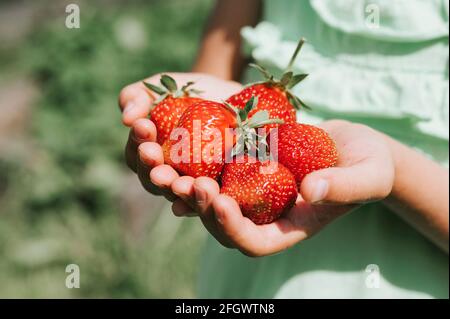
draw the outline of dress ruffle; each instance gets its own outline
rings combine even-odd
[[[448,45],[439,40],[399,55],[388,55],[382,52],[369,52],[365,54],[332,48],[327,52],[315,48],[313,42],[307,42],[294,66],[296,71],[309,73],[308,78],[295,88],[293,92],[300,96],[318,112],[338,117],[347,116],[368,117],[382,119],[399,119],[411,122],[412,127],[425,134],[448,140],[449,135],[448,130],[449,119],[448,108],[449,93],[448,86]],[[254,28],[246,27],[241,31],[246,44],[245,49],[258,62],[276,72],[285,68],[296,45],[295,41],[284,39],[280,30],[271,23],[263,22]],[[345,36],[338,30],[337,40],[342,41]],[[317,4],[322,1],[311,1]]]
[[[442,37],[448,36],[449,22],[449,4],[448,0],[372,0],[368,1],[354,0],[310,0],[311,5],[324,22],[334,28],[349,34],[359,35],[378,40],[400,42],[411,42],[431,40]]]

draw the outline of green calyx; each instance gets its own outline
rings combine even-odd
[[[203,92],[192,87],[193,83],[192,81],[188,82],[179,89],[177,84],[175,80],[171,77],[165,74],[162,74],[160,79],[161,87],[144,81],[143,83],[148,89],[157,94],[160,95],[158,99],[154,101],[153,105],[156,105],[167,97],[170,96],[174,97],[174,98],[186,96],[190,96],[194,94],[197,95]]]
[[[259,83],[279,88],[284,91],[285,91],[289,100],[296,109],[306,108],[307,109],[311,109],[300,98],[293,94],[290,90],[306,78],[309,74],[294,74],[291,70],[296,59],[305,41],[303,37],[299,42],[289,63],[285,71],[282,75],[280,79],[275,78],[268,70],[261,66],[250,62],[249,66],[254,68],[260,72],[263,76],[265,80]]]
[[[258,105],[258,97],[254,96],[246,103],[244,109],[239,109],[227,102],[224,102],[225,106],[236,114],[237,130],[237,139],[231,155],[233,157],[244,153],[262,146],[267,149],[266,137],[269,132],[265,132],[263,136],[259,134],[257,129],[269,124],[284,124],[283,120],[276,118],[270,118],[268,110],[262,110],[253,114],[251,118],[248,118],[248,114]]]

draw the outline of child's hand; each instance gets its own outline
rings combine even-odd
[[[310,237],[336,218],[365,202],[383,199],[390,194],[394,179],[394,163],[389,146],[382,135],[365,126],[341,121],[329,121],[320,125],[335,139],[340,158],[336,167],[313,172],[303,180],[296,205],[285,215],[273,223],[264,225],[257,225],[243,216],[236,201],[228,196],[219,194],[219,185],[214,180],[204,177],[194,179],[186,176],[175,178],[170,185],[171,190],[181,198],[174,201],[173,206],[174,215],[187,216],[198,214],[206,228],[219,242],[228,247],[235,248],[250,256],[260,256],[272,254],[281,251],[298,242]]]
[[[156,129],[154,124],[148,118],[152,103],[155,98],[143,84],[142,81],[129,85],[122,90],[119,97],[119,105],[122,111],[122,120],[125,125],[131,127],[128,140],[125,151],[126,160],[129,167],[138,174],[140,180],[146,190],[157,195],[164,195],[167,199],[172,200],[176,199],[170,188],[170,186],[175,179],[179,177],[178,173],[168,165],[164,165],[162,150],[159,144],[156,143]],[[202,97],[208,99],[220,101],[241,90],[242,86],[236,82],[222,80],[207,74],[197,73],[168,73],[181,86],[190,81],[195,81],[195,87],[203,91]],[[157,85],[159,85],[160,73],[145,80],[147,82]]]

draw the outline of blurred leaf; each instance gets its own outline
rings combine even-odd
[[[33,149],[30,149],[29,163],[0,176],[7,182],[7,196],[1,197],[0,242],[0,297],[144,297],[155,298],[194,297],[200,243],[205,233],[195,221],[184,221],[176,226],[168,211],[152,213],[165,214],[166,218],[159,219],[158,227],[172,231],[162,239],[163,248],[149,240],[155,231],[155,225],[149,225],[142,243],[129,243],[124,240],[124,221],[132,217],[121,209],[119,197],[124,187],[124,171],[128,172],[123,157],[123,148],[129,131],[121,125],[117,102],[118,92],[126,85],[143,79],[156,72],[189,71],[211,3],[207,0],[174,0],[156,1],[129,1],[125,7],[119,2],[83,2],[82,28],[74,30],[62,28],[59,16],[49,17],[45,23],[38,24],[25,44],[17,52],[5,54],[0,47],[0,57],[16,58],[15,64],[26,70],[40,87],[41,99],[36,103],[29,130]],[[79,264],[82,274],[82,285],[80,289],[67,290],[64,285],[65,267],[69,262]],[[134,31],[133,42],[123,36],[128,29]]]

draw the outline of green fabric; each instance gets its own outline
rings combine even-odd
[[[308,41],[295,65],[297,71],[310,73],[309,77],[296,88],[296,93],[314,108],[314,112],[300,112],[297,119],[301,122],[315,123],[330,118],[341,118],[364,123],[384,132],[421,151],[442,164],[448,166],[448,99],[448,0],[400,0],[313,0],[309,1],[287,0],[267,0],[265,4],[264,21],[254,28],[243,28],[242,33],[246,43],[245,49],[255,60],[277,73],[287,65],[299,37],[304,36]],[[199,297],[336,298],[448,298],[448,256],[378,202],[363,207],[341,218],[310,239],[274,256],[253,259],[223,247],[211,238],[207,242],[200,272]],[[376,4],[380,10],[379,28],[366,27],[366,4]],[[366,267],[372,264],[378,265],[380,277],[379,288],[372,288],[366,285],[368,274]],[[249,70],[245,76],[246,82],[256,79],[256,74]]]

